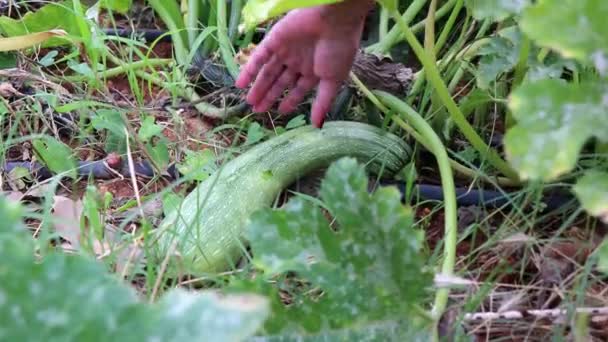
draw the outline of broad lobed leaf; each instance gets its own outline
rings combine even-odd
[[[583,177],[579,178],[574,188],[576,195],[581,203],[583,208],[588,211],[592,215],[597,216],[605,222],[608,223],[608,173],[597,170],[588,170]]]
[[[336,3],[344,1],[345,0],[248,0],[242,12],[244,30],[248,31],[254,28],[258,25],[266,21],[274,18],[294,9]]]
[[[322,289],[324,294],[318,302],[306,302],[297,313],[307,322],[311,317],[319,321],[317,326],[334,328],[348,326],[356,322],[374,321],[405,314],[411,309],[411,305],[423,299],[425,288],[432,280],[424,270],[424,262],[420,252],[423,240],[422,232],[412,227],[412,211],[401,204],[399,191],[392,188],[383,188],[370,195],[368,191],[368,182],[363,166],[358,165],[354,159],[345,158],[331,165],[321,186],[321,198],[336,221],[337,227],[331,227],[321,208],[302,198],[294,198],[280,210],[263,210],[253,215],[247,231],[247,238],[251,243],[255,265],[262,269],[270,276],[288,272],[294,272]]]
[[[509,106],[517,123],[505,136],[505,150],[508,158],[523,179],[550,181],[572,170],[575,166],[583,146],[592,136],[603,142],[608,142],[608,122],[605,118],[608,107],[608,85],[600,83],[585,83],[579,84],[569,83],[559,80],[543,80],[525,84],[513,92],[509,100]]]
[[[605,74],[608,70],[608,23],[605,18],[608,11],[608,1],[602,0],[543,0],[530,7],[523,13],[520,25],[523,31],[539,45],[555,49],[568,58],[575,58],[584,62],[593,62],[599,71]]]
[[[107,341],[111,340],[166,341],[241,341],[255,334],[269,314],[269,305],[264,297],[249,295],[233,295],[224,297],[211,292],[188,293],[183,290],[172,290],[156,304],[147,304],[140,301],[133,290],[110,275],[99,262],[79,256],[70,256],[60,253],[52,253],[43,257],[41,262],[35,262],[32,240],[20,223],[20,211],[0,196],[0,214],[3,219],[0,223],[0,321],[12,323],[0,325],[0,340],[19,341],[43,340],[48,341]]]
[[[492,19],[496,21],[501,21],[514,15],[521,13],[532,2],[529,0],[466,0],[466,5],[472,12],[473,17],[478,20],[488,19]]]

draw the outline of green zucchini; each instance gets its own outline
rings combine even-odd
[[[332,162],[342,157],[353,157],[368,165],[371,172],[391,175],[400,171],[405,165],[412,152],[403,140],[377,127],[357,122],[334,121],[326,123],[322,129],[305,126],[291,130],[257,145],[226,163],[209,178],[199,184],[182,202],[180,208],[167,216],[156,230],[155,254],[161,260],[165,259],[168,253],[178,257],[180,271],[193,275],[197,275],[228,270],[243,254],[245,246],[242,234],[252,213],[262,208],[271,206],[281,191],[299,178],[316,169],[329,166]]]

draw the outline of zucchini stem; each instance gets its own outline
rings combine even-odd
[[[517,173],[511,168],[509,164],[500,157],[497,152],[486,144],[468,122],[451,96],[446,85],[443,81],[436,65],[432,57],[428,55],[399,13],[398,11],[391,11],[391,14],[401,29],[410,45],[425,68],[428,79],[435,89],[438,96],[450,114],[454,122],[460,129],[472,146],[491,164],[506,176],[511,179],[518,179]]]
[[[444,197],[445,207],[445,239],[443,261],[441,269],[442,274],[449,276],[453,275],[454,271],[456,255],[457,235],[457,211],[455,185],[448,155],[445,147],[435,132],[422,116],[404,102],[390,94],[376,90],[375,94],[380,100],[400,116],[393,120],[401,120],[401,116],[410,123],[426,140],[431,151],[434,154],[438,164]],[[443,288],[437,291],[433,310],[432,314],[435,320],[435,329],[433,329],[433,336],[435,342],[439,340],[437,328],[442,315],[446,308],[449,294],[449,289]]]

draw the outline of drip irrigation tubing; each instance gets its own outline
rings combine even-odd
[[[508,206],[515,195],[513,193],[482,189],[474,189],[467,187],[456,187],[457,202],[458,206],[481,206],[493,208]],[[121,160],[112,164],[105,160],[78,162],[77,173],[79,177],[107,180],[115,179],[121,176],[127,178],[132,177],[127,160]],[[38,181],[45,180],[55,176],[49,169],[37,162],[17,161],[6,162],[3,171],[9,173],[18,168],[24,168]],[[414,199],[433,201],[444,201],[442,186],[437,185],[420,183],[413,186]],[[545,210],[556,210],[573,201],[574,197],[569,193],[546,193],[542,200],[545,205]],[[152,178],[156,175],[153,167],[147,161],[137,161],[133,166],[136,177]],[[381,186],[396,186],[402,194],[402,201],[405,201],[406,187],[405,182],[389,181],[380,181]],[[174,163],[168,167],[164,177],[170,180],[178,180],[181,176]]]

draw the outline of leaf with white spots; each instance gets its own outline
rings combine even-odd
[[[405,321],[392,321],[375,323],[367,325],[337,330],[325,331],[315,334],[304,335],[300,334],[288,333],[281,335],[264,336],[247,339],[248,342],[322,342],[326,341],[339,342],[355,341],[360,342],[383,342],[390,341],[399,342],[403,341],[414,342],[424,342],[431,341],[430,329],[421,329],[413,319]]]
[[[133,289],[108,273],[102,264],[94,259],[54,252],[43,256],[40,261],[35,260],[31,234],[25,230],[20,222],[21,213],[18,207],[0,195],[0,288],[0,322],[11,322],[0,326],[0,341],[109,341],[114,340],[137,341],[241,341],[255,334],[269,314],[269,305],[264,297],[254,295],[224,296],[211,292],[188,293],[183,290],[174,290],[166,294],[158,303],[150,304],[140,300]]]
[[[521,43],[521,34],[514,26],[501,31],[498,36],[489,38],[489,44],[482,46],[477,54],[481,56],[476,74],[477,84],[480,89],[488,89],[493,82],[498,79],[500,75],[511,71],[517,65],[519,58],[519,51]]]
[[[608,70],[608,25],[606,21],[606,15],[608,11],[608,1],[602,0],[547,0],[538,2],[524,11],[520,25],[523,31],[539,45],[559,51],[563,55],[569,58],[574,58],[584,62],[592,62],[601,73],[605,74]]]
[[[295,272],[322,290],[324,294],[319,301],[300,299],[302,303],[290,312],[300,321],[309,323],[316,320],[316,326],[345,327],[357,323],[381,320],[393,317],[403,317],[424,295],[425,288],[431,281],[430,275],[424,271],[424,260],[421,253],[423,232],[414,228],[412,211],[401,204],[399,191],[394,188],[381,188],[371,195],[368,191],[368,181],[363,167],[352,158],[344,158],[331,165],[321,186],[321,197],[336,222],[335,231],[319,207],[302,198],[296,197],[279,210],[266,209],[256,212],[252,217],[246,234],[254,255],[254,264],[269,276],[289,272]]]
[[[594,137],[603,142],[608,142],[608,121],[605,116],[608,111],[608,85],[597,83],[572,84],[557,80],[544,80],[532,83],[526,83],[512,93],[509,100],[509,105],[517,124],[508,131],[505,137],[505,151],[510,162],[519,173],[522,179],[527,179],[549,181],[571,171],[575,166],[582,148],[587,141]]]
[[[595,170],[589,170],[583,177],[579,178],[573,189],[582,205],[582,207],[592,215],[596,216],[606,223],[608,223],[608,173]]]
[[[514,15],[521,13],[532,2],[529,0],[466,0],[465,4],[472,12],[473,17],[478,20],[488,19],[492,19],[496,21],[501,21]]]

